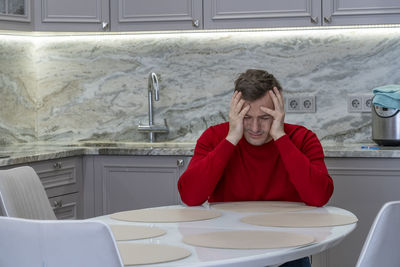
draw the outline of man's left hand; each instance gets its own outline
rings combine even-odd
[[[264,112],[268,114],[273,117],[273,122],[272,122],[269,134],[275,141],[284,135],[285,135],[284,128],[284,116],[285,118],[284,104],[283,97],[280,91],[275,87],[274,86],[273,90],[268,91],[269,94],[273,102],[274,106],[274,110],[270,109],[266,107],[260,107],[260,109]]]

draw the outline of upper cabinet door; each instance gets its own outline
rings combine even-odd
[[[152,30],[191,30],[202,29],[202,0],[117,0],[113,0],[111,3],[111,31],[129,31]]]
[[[35,30],[52,31],[109,31],[109,0],[35,0]]]
[[[17,30],[32,30],[33,26],[31,16],[31,8],[32,0],[0,0],[0,29]]]
[[[240,0],[204,0],[204,29],[239,28],[254,28],[277,27],[285,27],[308,26],[320,25],[321,9],[321,0],[248,0],[244,1]]]
[[[351,25],[374,24],[391,24],[400,23],[400,0],[323,0],[323,25]]]

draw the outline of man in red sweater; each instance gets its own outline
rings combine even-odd
[[[235,90],[231,101],[228,122],[210,127],[198,139],[193,156],[186,171],[181,176],[178,183],[178,187],[182,201],[188,205],[199,205],[208,200],[209,202],[263,200],[298,201],[314,206],[322,206],[327,203],[333,192],[333,182],[327,171],[324,161],[323,149],[316,135],[311,131],[302,126],[284,123],[285,112],[281,86],[274,76],[265,71],[250,69],[240,75],[235,82]],[[308,257],[281,266],[309,266]]]

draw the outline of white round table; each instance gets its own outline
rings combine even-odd
[[[327,227],[297,228],[265,227],[246,224],[240,221],[242,217],[265,213],[245,212],[236,212],[224,210],[219,210],[223,216],[213,219],[200,221],[171,223],[142,223],[122,221],[111,219],[109,215],[102,216],[89,219],[92,220],[102,221],[110,225],[118,224],[121,225],[136,225],[157,227],[163,229],[167,232],[165,235],[153,238],[128,241],[131,242],[150,244],[164,244],[178,246],[189,250],[192,254],[188,257],[180,260],[158,264],[148,265],[135,265],[144,267],[167,266],[189,266],[193,267],[202,266],[244,266],[248,267],[255,266],[278,266],[286,262],[318,253],[337,245],[350,233],[355,229],[356,223],[340,226]],[[291,248],[271,249],[222,249],[190,246],[182,242],[183,235],[197,234],[209,232],[226,231],[228,230],[269,230],[293,232],[297,233],[308,234],[315,238],[315,242],[309,245]],[[346,215],[355,215],[350,212],[339,208],[327,206],[298,212],[305,213],[309,212],[332,213]],[[160,207],[166,209],[183,207],[182,205]],[[211,208],[207,205],[196,207],[189,208],[203,209]]]

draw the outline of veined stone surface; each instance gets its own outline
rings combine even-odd
[[[0,145],[23,142],[35,141],[37,137],[36,132],[36,100],[35,96],[36,92],[36,72],[33,63],[33,55],[32,53],[33,43],[31,39],[26,37],[4,36],[0,36]]]
[[[249,68],[264,69],[274,74],[281,83],[285,96],[316,95],[316,113],[286,113],[286,122],[303,125],[315,132],[323,143],[328,144],[371,142],[371,113],[347,113],[347,95],[352,94],[372,94],[373,88],[387,84],[400,84],[400,28],[374,28],[370,29],[341,29],[278,31],[162,34],[137,34],[115,35],[32,37],[26,43],[14,44],[12,40],[0,41],[0,89],[2,93],[0,119],[0,132],[8,132],[0,140],[17,142],[34,140],[43,141],[78,141],[82,140],[147,141],[148,135],[136,131],[139,121],[146,125],[148,121],[147,77],[151,71],[159,74],[160,100],[154,103],[155,124],[162,124],[165,117],[171,133],[156,135],[158,141],[188,142],[195,141],[207,127],[227,120],[230,99],[233,92],[233,82],[239,74]],[[3,105],[15,106],[16,111],[10,118],[3,109]],[[20,99],[8,104],[3,96],[10,97],[17,94]],[[24,114],[37,114],[37,119],[33,116]],[[11,66],[6,69],[3,64]]]

